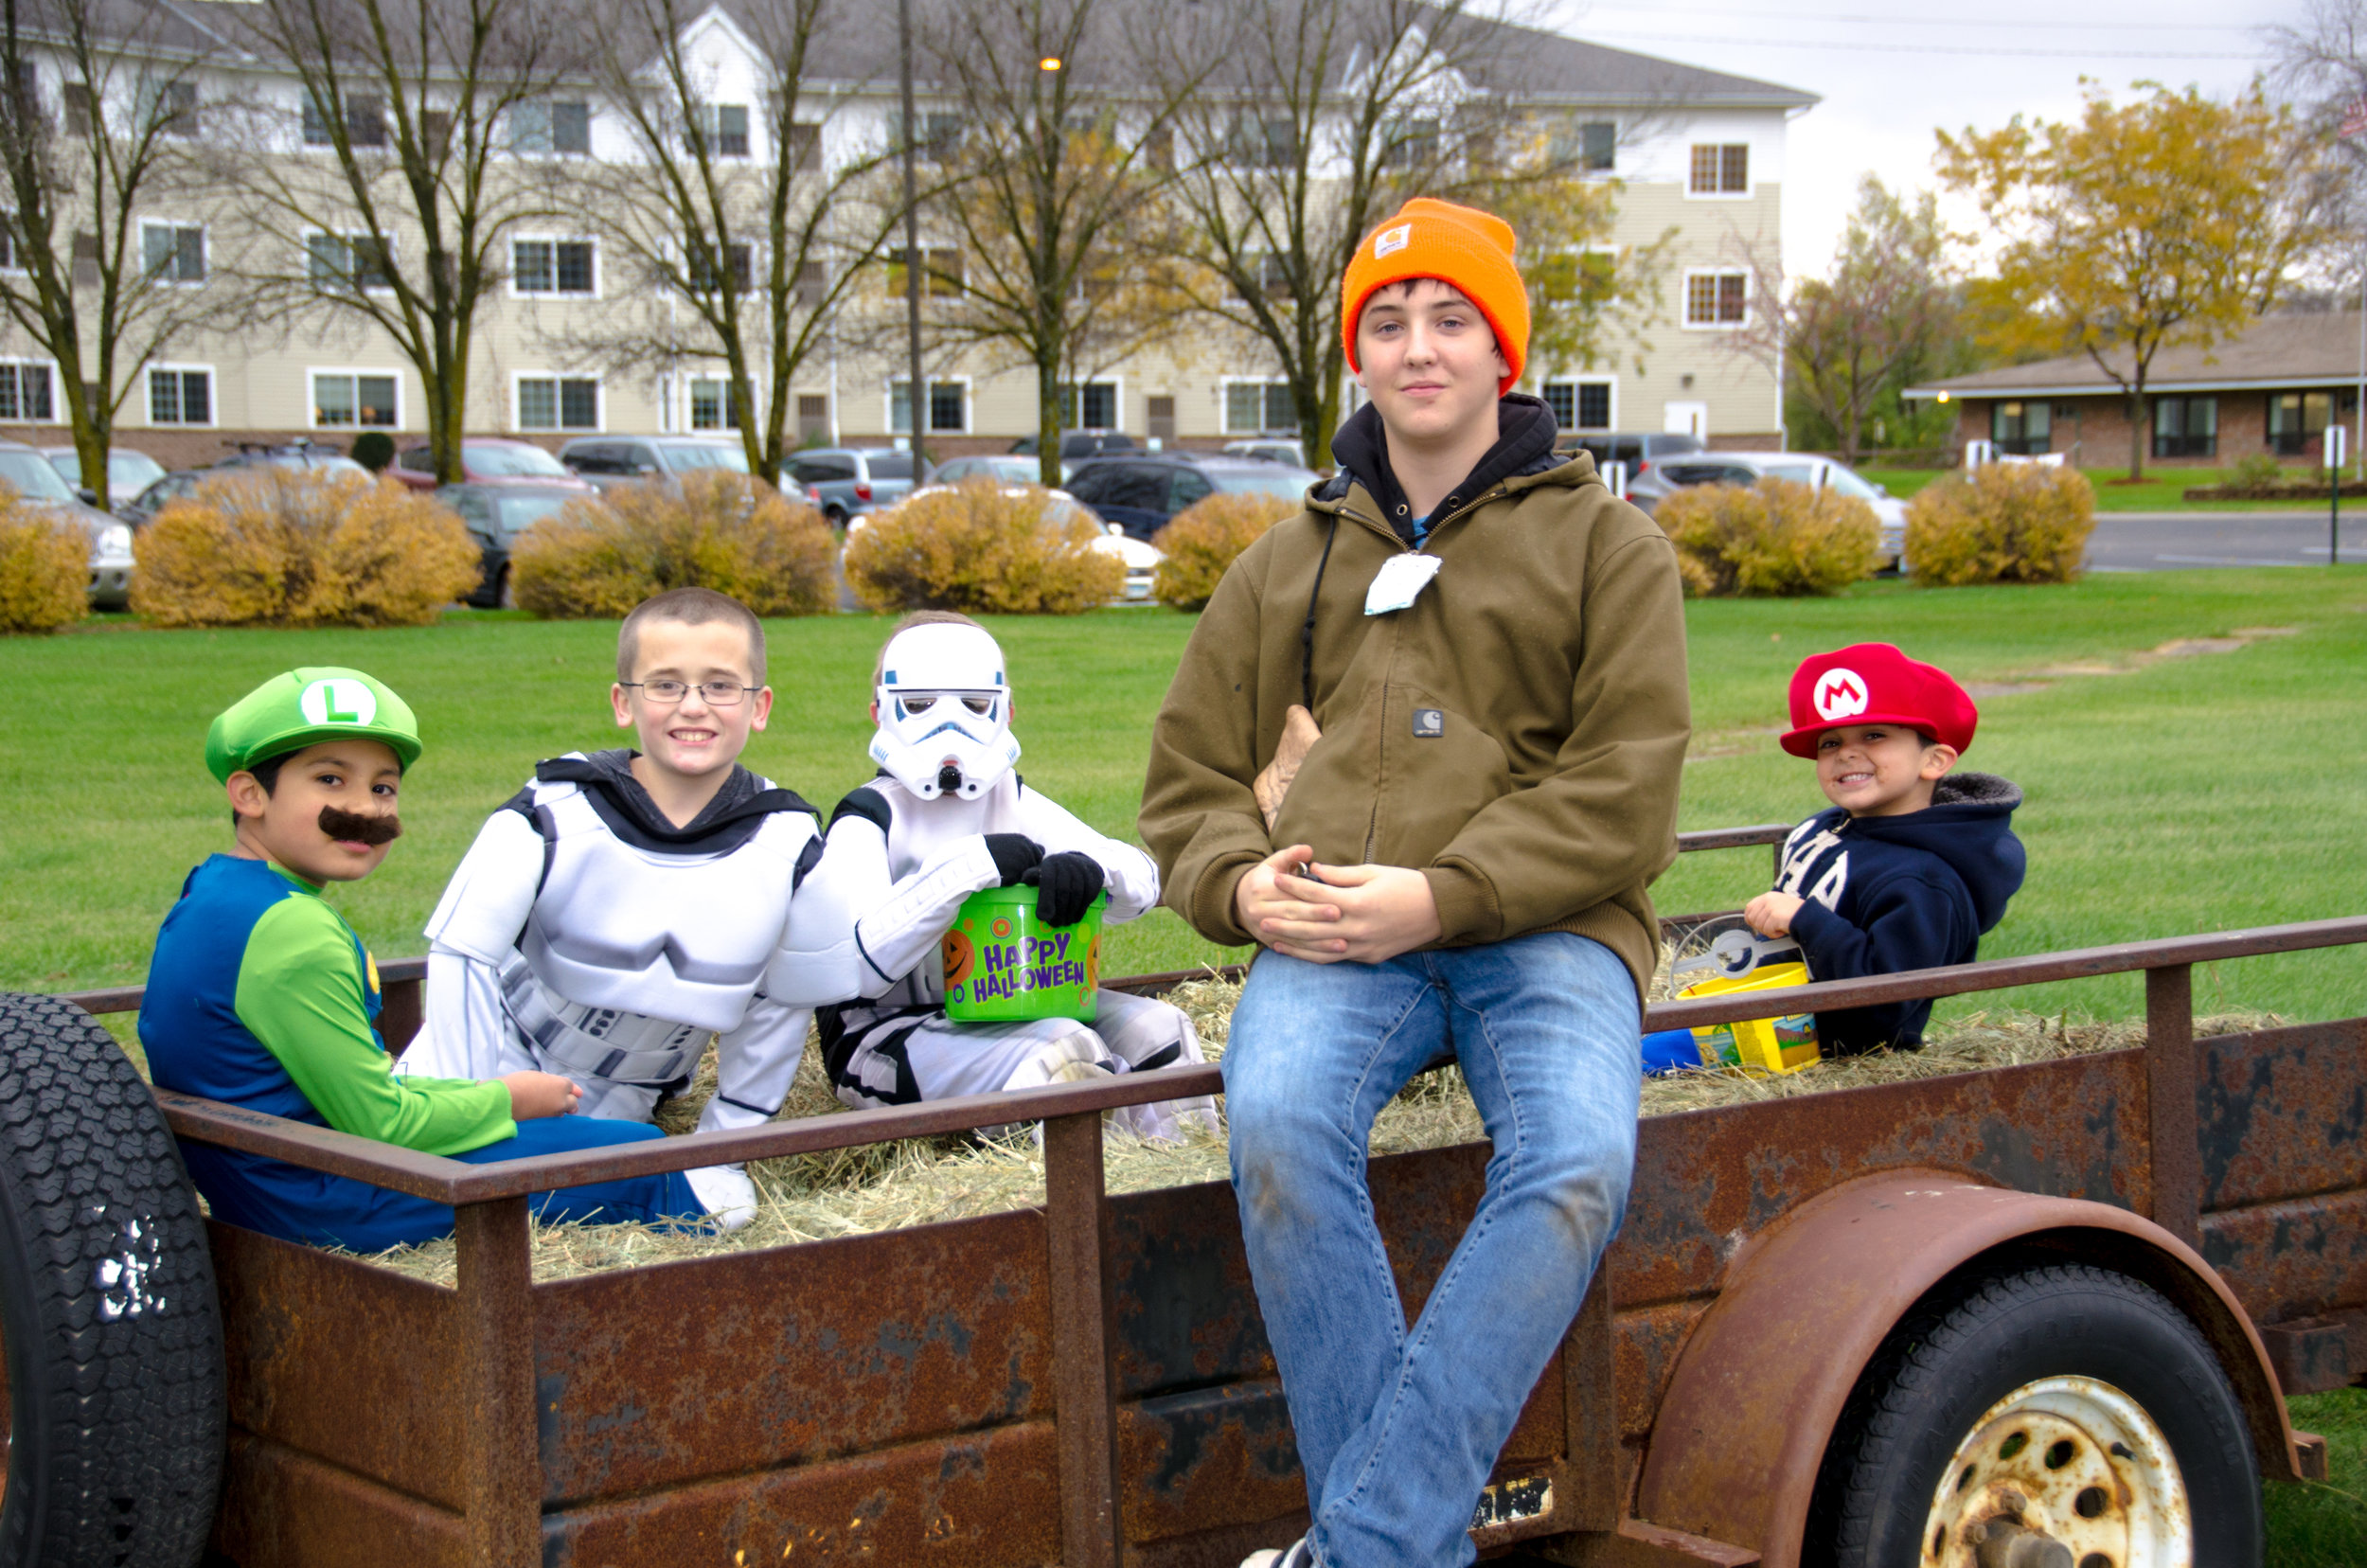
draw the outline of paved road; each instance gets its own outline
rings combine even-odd
[[[2136,513],[2101,513],[2090,542],[2087,566],[2093,571],[2173,570],[2204,567],[2325,564],[2328,559],[2328,518],[2323,509],[2313,511]],[[2341,560],[2367,562],[2367,505],[2346,499],[2341,519]]]

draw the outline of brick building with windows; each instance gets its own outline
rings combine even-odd
[[[2151,365],[2140,424],[2147,461],[2218,467],[2263,453],[2291,463],[2318,463],[2327,424],[2343,423],[2357,447],[2358,388],[2367,363],[2358,312],[2271,314],[2208,350],[2189,347],[2163,348]],[[2078,354],[1940,380],[1906,389],[1905,400],[1949,402],[1958,409],[1956,441],[1989,440],[2005,454],[2062,453],[2077,466],[2119,468],[2127,465],[2131,435],[2127,397],[2092,358]]]

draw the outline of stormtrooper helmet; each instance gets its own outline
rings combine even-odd
[[[924,800],[951,793],[965,800],[980,798],[1016,762],[1022,748],[1009,731],[1010,703],[1002,652],[993,638],[980,627],[933,622],[911,628],[893,637],[884,651],[877,697],[879,727],[869,754],[882,769]]]

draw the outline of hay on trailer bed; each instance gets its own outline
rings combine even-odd
[[[955,1137],[920,1139],[750,1164],[762,1203],[756,1220],[730,1236],[673,1233],[640,1224],[577,1224],[535,1227],[534,1277],[555,1279],[632,1266],[899,1228],[1041,1204],[1044,1187],[1042,1150],[1020,1132],[998,1141]],[[2142,1020],[2090,1022],[1997,1010],[1944,1024],[1918,1052],[1877,1053],[1819,1063],[1795,1075],[1761,1078],[1724,1069],[1691,1072],[1646,1081],[1641,1113],[1648,1116],[2031,1062],[2144,1044]],[[1450,1068],[1419,1077],[1382,1112],[1371,1135],[1371,1152],[1386,1154],[1479,1140],[1485,1132],[1456,1070]],[[1229,1171],[1222,1136],[1195,1132],[1177,1145],[1150,1144],[1112,1130],[1105,1150],[1106,1183],[1113,1194],[1227,1179]],[[1193,1018],[1209,1060],[1220,1059],[1238,984],[1214,978],[1184,984],[1169,996]],[[781,1119],[842,1113],[823,1075],[818,1043],[810,1041]],[[371,1255],[367,1262],[449,1286],[456,1274],[452,1241]],[[689,1091],[661,1108],[657,1119],[670,1132],[687,1132],[715,1087],[711,1048]],[[2237,1014],[2198,1021],[2198,1036],[2274,1025],[2272,1014]]]

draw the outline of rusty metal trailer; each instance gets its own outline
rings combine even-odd
[[[1127,1103],[1223,1090],[1211,1066],[497,1164],[465,1165],[167,1093],[153,1098],[177,1136],[253,1151],[456,1205],[456,1289],[207,1221],[229,1424],[210,1549],[241,1568],[542,1564],[1222,1565],[1304,1527],[1306,1494],[1227,1189],[1219,1183],[1112,1197],[1103,1190],[1101,1112]],[[2126,1568],[2240,1560],[2212,1545],[2258,1529],[2256,1479],[2321,1471],[2323,1445],[2288,1428],[2282,1395],[2343,1385],[2367,1369],[2367,1017],[2195,1039],[2190,981],[2195,964],[2367,941],[2365,917],[2053,953],[1652,1009],[1651,1028],[2143,971],[2145,1047],[1646,1119],[1627,1225],[1516,1427],[1472,1529],[1475,1542],[1577,1564],[1793,1564],[1862,1555],[1865,1497],[1882,1499],[1925,1563]],[[1048,1183],[1042,1208],[540,1283],[530,1277],[527,1192],[568,1183],[819,1150],[1041,1118]],[[2147,1408],[2064,1351],[2000,1400],[1935,1434],[1948,1484],[1886,1475],[1869,1433],[1950,1377],[1923,1364],[1981,1311],[2011,1313],[2029,1281],[2071,1291],[2101,1279],[2197,1356]],[[1478,1144],[1374,1159],[1373,1199],[1410,1312],[1418,1309],[1480,1197],[1487,1149]],[[60,1330],[8,1315],[12,1478],[0,1504],[0,1563],[133,1559],[43,1548],[38,1509],[61,1507],[62,1483],[18,1464],[44,1433],[25,1382]],[[416,1026],[420,962],[384,966],[390,1044]],[[1696,836],[1689,848],[1769,843],[1769,829]],[[136,1007],[130,989],[75,998],[90,1013]]]

